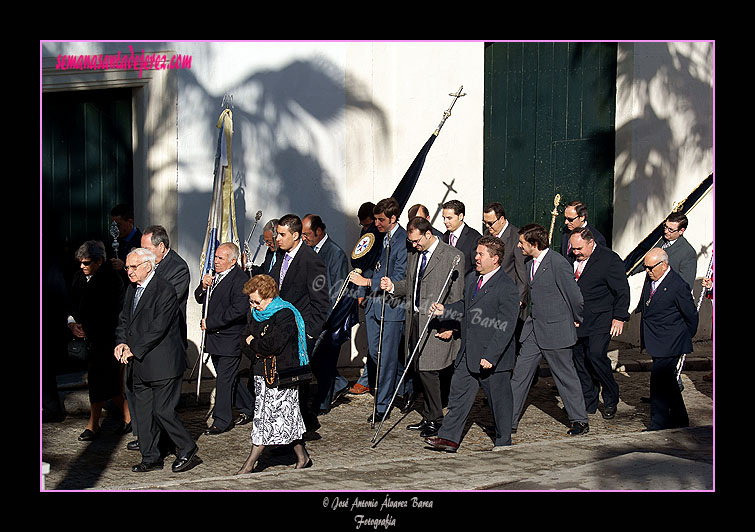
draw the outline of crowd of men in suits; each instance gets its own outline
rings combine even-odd
[[[395,397],[402,412],[409,412],[422,392],[421,422],[410,425],[432,449],[455,452],[462,439],[465,423],[480,386],[484,391],[495,422],[494,450],[511,445],[542,358],[548,363],[569,420],[568,435],[575,436],[589,432],[588,415],[598,412],[601,397],[603,418],[615,418],[620,393],[606,352],[611,338],[620,334],[629,318],[629,287],[622,259],[606,245],[606,239],[587,221],[587,207],[577,200],[566,206],[560,249],[551,249],[547,229],[534,223],[517,228],[507,219],[504,206],[496,201],[483,207],[484,236],[466,222],[465,204],[455,199],[441,205],[445,233],[433,228],[426,206],[412,206],[406,228],[398,221],[402,209],[393,197],[375,203],[365,203],[358,213],[363,234],[374,230],[384,235],[378,262],[361,272],[353,270],[346,252],[328,235],[325,223],[317,214],[289,214],[265,223],[261,234],[268,249],[261,265],[248,265],[235,244],[222,242],[214,256],[214,272],[202,278],[193,295],[206,309],[200,325],[206,336],[205,348],[217,373],[213,423],[204,434],[216,435],[253,421],[254,396],[240,381],[240,334],[250,309],[242,287],[250,275],[268,274],[278,282],[280,297],[297,307],[303,318],[316,386],[314,395],[305,384],[300,389],[300,405],[308,432],[318,430],[319,421],[344,393],[374,393],[376,406],[368,421],[374,424],[388,418]],[[128,365],[129,403],[135,405],[134,440],[128,447],[142,452],[142,462],[132,470],[145,471],[161,466],[165,448],[175,449],[174,471],[184,471],[198,464],[197,449],[174,411],[186,362],[186,305],[189,277],[187,264],[170,248],[166,231],[158,225],[145,229],[138,250],[121,249],[129,286],[117,334],[116,357]],[[695,253],[683,236],[688,220],[673,214],[666,221],[663,245],[646,254],[643,266],[647,276],[640,305],[642,343],[654,360],[651,378],[651,424],[648,431],[689,424],[674,370],[680,357],[692,350],[691,340],[697,328],[697,312],[691,296]],[[349,321],[334,335],[329,318],[342,288],[353,286],[363,314],[369,352],[361,377],[351,386],[337,371],[340,348],[355,321]]]

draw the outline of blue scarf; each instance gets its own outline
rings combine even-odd
[[[300,313],[293,305],[277,296],[276,296],[266,308],[263,312],[256,309],[252,309],[252,315],[256,322],[261,322],[270,319],[275,313],[284,308],[290,309],[294,314],[298,331],[298,343],[299,361],[301,366],[308,364],[309,362],[306,349],[306,337],[303,319]]]

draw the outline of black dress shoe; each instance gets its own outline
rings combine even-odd
[[[428,421],[424,419],[422,419],[419,423],[411,424],[406,427],[407,430],[422,431],[426,429],[428,425]]]
[[[215,435],[220,434],[226,432],[231,428],[221,429],[214,425],[212,425],[212,426],[205,430],[204,433],[206,435]]]
[[[375,414],[375,418],[374,422],[381,422],[385,419],[388,419],[391,415],[387,413],[382,413],[376,412]],[[368,422],[373,423],[373,417],[374,416],[370,415],[367,420]]]
[[[154,463],[150,463],[142,461],[141,463],[136,465],[132,467],[132,472],[140,473],[149,472],[154,470],[163,469],[164,463],[160,461]]]
[[[567,432],[568,435],[573,436],[589,433],[589,427],[588,423],[578,422],[573,422],[570,429]]]
[[[128,442],[126,446],[127,450],[135,451],[139,451],[140,449],[139,442],[138,440],[134,440],[130,442]]]
[[[602,417],[605,419],[613,419],[615,416],[617,411],[617,407],[618,406],[615,405],[611,406],[606,406],[602,412]]]
[[[348,387],[346,387],[334,393],[333,394],[330,402],[330,406],[332,406],[342,397],[348,392]]]
[[[198,448],[196,445],[193,450],[186,455],[179,457],[173,462],[172,467],[172,472],[180,472],[187,471],[202,462],[197,455]]]
[[[244,425],[253,421],[253,416],[250,415],[245,413],[241,413],[234,421],[234,425],[237,426]]]
[[[127,423],[123,423],[123,424],[119,430],[120,435],[121,434],[127,434],[132,432],[132,424],[133,423],[129,422]]]
[[[421,432],[420,436],[424,438],[428,438],[437,435],[441,427],[441,423],[433,422],[429,422],[424,430]]]
[[[81,441],[92,441],[96,439],[99,435],[99,430],[96,432],[90,430],[90,429],[86,429],[79,435],[78,440]]]
[[[404,403],[399,410],[403,414],[407,414],[412,411],[413,406],[415,401],[416,395],[413,391],[405,398]]]

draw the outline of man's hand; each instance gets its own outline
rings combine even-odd
[[[434,303],[431,305],[429,315],[434,315],[439,316],[443,315],[444,311],[444,305],[439,303]]]
[[[349,279],[354,285],[365,287],[370,286],[371,282],[370,279],[366,278],[360,274],[353,271],[349,275]]]
[[[610,335],[613,336],[617,336],[621,334],[622,335],[624,322],[620,320],[613,319],[612,322],[610,331]]]
[[[439,339],[447,341],[451,339],[453,335],[453,330],[451,329],[444,329],[440,331],[434,335]]]
[[[129,359],[133,357],[133,353],[131,352],[129,347],[127,344],[121,343],[116,346],[114,351],[114,355],[117,360],[122,363],[127,363]]]
[[[211,286],[213,281],[213,277],[212,275],[208,273],[208,274],[204,275],[202,279],[201,284],[202,286],[205,290]]]
[[[87,336],[86,335],[81,324],[75,323],[69,323],[68,325],[73,335],[78,338],[84,338]]]
[[[394,289],[394,285],[392,281],[387,277],[382,277],[381,280],[380,284],[380,288],[385,291],[392,292]]]
[[[481,367],[484,369],[491,369],[493,366],[490,362],[483,358],[482,358],[480,362]]]

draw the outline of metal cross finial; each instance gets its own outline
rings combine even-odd
[[[451,111],[457,100],[461,97],[465,96],[467,94],[462,92],[463,86],[462,84],[456,93],[449,93],[449,96],[455,97],[449,107],[444,113],[442,120],[436,129],[434,133],[437,136],[439,133],[447,118],[451,116]]]

